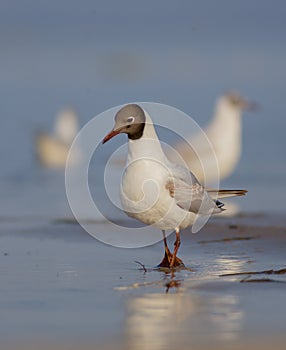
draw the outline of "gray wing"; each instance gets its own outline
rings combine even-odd
[[[213,213],[217,213],[222,211],[221,207],[224,205],[220,202],[212,199],[204,188],[199,182],[193,174],[186,169],[179,166],[177,166],[172,169],[172,176],[169,177],[166,183],[166,187],[169,191],[171,197],[175,199],[177,205],[181,208],[187,211],[202,215],[208,215]]]

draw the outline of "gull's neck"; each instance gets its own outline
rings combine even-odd
[[[240,136],[241,130],[241,110],[230,105],[228,101],[225,100],[225,98],[221,98],[218,102],[216,108],[215,114],[213,119],[210,125],[210,128],[215,129],[227,131],[228,134],[232,134],[234,136]]]
[[[71,110],[65,110],[61,112],[60,113],[56,121],[55,126],[54,132],[58,140],[66,144],[71,144],[76,135],[78,130],[78,125],[76,113]]]
[[[212,121],[206,131],[206,133],[210,140],[214,148],[219,166],[221,177],[228,176],[239,159],[241,154],[242,123],[240,110],[230,105],[227,101],[222,98],[218,102],[215,115]]]
[[[128,157],[127,164],[133,161],[141,158],[148,159],[153,159],[161,161],[167,163],[168,161],[164,153],[159,140],[152,121],[148,113],[144,110],[146,118],[143,134],[140,138],[135,140],[129,139],[128,146]]]

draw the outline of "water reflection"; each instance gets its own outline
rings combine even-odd
[[[223,344],[235,340],[238,336],[240,330],[244,312],[239,309],[239,301],[237,297],[233,295],[216,296],[191,294],[186,291],[179,292],[166,294],[160,293],[147,294],[131,299],[128,303],[128,316],[126,326],[126,337],[127,347],[135,350],[157,348],[155,349],[178,348],[178,346],[202,345],[206,346],[214,342]]]
[[[222,256],[220,257],[215,259],[214,263],[217,267],[217,271],[219,271],[221,275],[222,274],[229,274],[238,273],[243,271],[245,266],[246,265],[248,260],[247,259],[243,259],[240,257]]]

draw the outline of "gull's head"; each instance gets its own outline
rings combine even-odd
[[[257,104],[253,102],[247,100],[236,92],[230,92],[226,94],[221,98],[221,102],[227,107],[231,109],[236,110],[239,112],[246,111],[253,111],[257,109]]]
[[[78,131],[78,118],[76,113],[74,109],[72,108],[67,108],[60,111],[57,116],[54,129],[55,136],[56,136],[58,140],[68,145],[70,145],[75,137]]]
[[[103,140],[103,144],[109,140],[120,133],[126,133],[129,139],[135,140],[141,138],[143,134],[144,129],[146,120],[146,117],[143,109],[139,105],[135,104],[128,104],[122,108],[116,113],[115,118],[115,124],[113,128],[109,134],[107,134]]]

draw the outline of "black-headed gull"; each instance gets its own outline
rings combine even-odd
[[[70,108],[66,108],[58,113],[55,123],[53,135],[49,135],[45,133],[41,132],[38,133],[36,139],[36,149],[38,158],[41,164],[46,167],[53,168],[64,168],[65,166],[70,147],[78,131],[78,118],[76,112]],[[72,157],[76,158],[75,153]],[[74,160],[70,159],[71,163]]]
[[[205,179],[205,173],[209,184],[216,180],[216,173],[213,169],[218,166],[220,180],[229,176],[234,170],[240,159],[242,147],[242,112],[246,110],[252,110],[256,109],[256,104],[252,102],[247,101],[237,93],[233,92],[229,92],[219,98],[216,104],[214,116],[208,125],[203,129],[210,142],[217,159],[217,163],[214,163],[213,154],[208,144],[202,134],[190,136],[189,143],[181,142],[173,147],[182,157],[187,165],[202,183]],[[200,154],[200,159],[196,155],[190,145],[195,149],[199,150]],[[172,160],[177,158],[172,153],[169,158]]]
[[[183,265],[183,261],[176,256],[180,245],[180,230],[190,227],[199,215],[211,215],[222,211],[223,204],[212,196],[219,198],[244,195],[247,191],[243,190],[207,191],[186,167],[172,163],[168,160],[163,151],[150,116],[146,111],[136,104],[128,104],[119,110],[115,116],[115,125],[111,132],[104,137],[103,144],[119,133],[126,133],[129,139],[127,164],[123,175],[120,194],[123,208],[128,216],[135,218],[148,225],[152,225],[162,230],[165,248],[165,255],[159,266],[172,268]],[[175,230],[176,236],[173,254],[169,250],[164,230]]]

